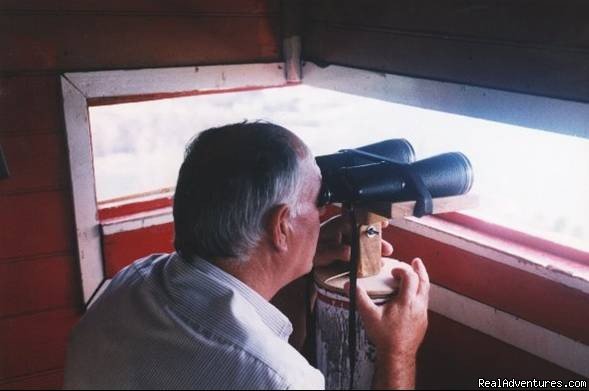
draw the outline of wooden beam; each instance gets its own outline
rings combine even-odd
[[[433,215],[438,214],[473,208],[479,204],[479,196],[476,194],[469,194],[464,195],[435,198],[433,200]],[[365,206],[366,209],[381,216],[391,219],[397,219],[412,216],[414,215],[415,201],[406,201],[394,203],[384,202],[371,203]]]

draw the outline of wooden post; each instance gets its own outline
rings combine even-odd
[[[382,224],[387,218],[360,208],[356,213],[356,219],[358,226],[358,238],[353,238],[358,241],[358,251],[357,274],[358,278],[368,277],[379,274],[381,267],[381,250]]]

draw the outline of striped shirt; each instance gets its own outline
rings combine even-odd
[[[323,375],[309,364],[287,341],[292,329],[291,323],[279,310],[241,281],[201,258],[188,263],[174,253],[153,255],[135,262],[117,274],[101,297],[90,308],[72,332],[68,349],[65,382],[66,389],[290,389],[322,389],[325,385]]]

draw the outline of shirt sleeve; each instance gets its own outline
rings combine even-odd
[[[288,385],[287,389],[306,390],[325,390],[325,381],[324,377],[321,372],[313,368],[302,376],[297,376],[297,379],[295,379]]]

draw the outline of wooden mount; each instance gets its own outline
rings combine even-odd
[[[356,215],[356,220],[358,227],[358,238],[354,238],[358,244],[358,255],[359,259],[357,263],[357,274],[358,278],[371,276],[379,274],[381,267],[381,255],[382,223],[388,220],[387,218],[365,210],[361,209],[355,211]]]
[[[396,203],[380,202],[355,206],[356,221],[358,226],[358,237],[351,240],[357,240],[358,250],[357,274],[358,278],[368,277],[379,274],[382,266],[381,255],[382,223],[390,219],[397,218],[403,218],[413,216],[416,201],[397,202]],[[463,195],[437,198],[433,198],[433,214],[445,213],[465,209],[472,208],[478,205],[478,196],[473,194],[467,194]]]

